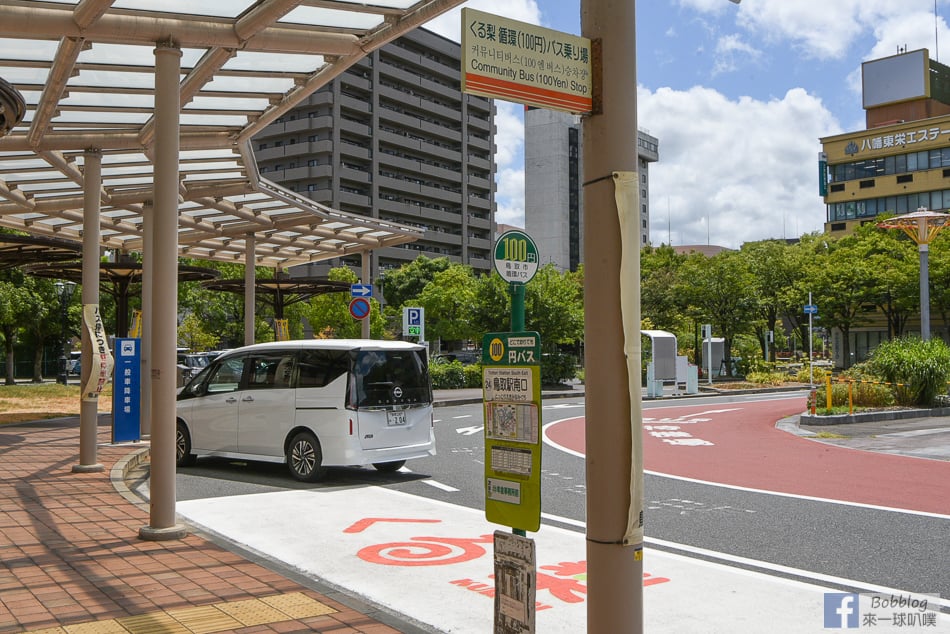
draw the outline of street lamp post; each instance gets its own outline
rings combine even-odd
[[[950,214],[928,210],[924,207],[920,207],[917,211],[892,218],[879,223],[877,227],[889,229],[901,229],[918,245],[920,268],[919,272],[921,329],[921,338],[925,341],[930,339],[929,263],[929,244],[933,239],[946,225],[950,219]]]
[[[68,364],[69,354],[67,348],[67,327],[68,307],[76,286],[75,282],[67,281],[58,281],[53,284],[60,302],[61,316],[61,331],[60,348],[61,354],[59,366],[59,374],[57,378],[57,382],[65,385],[68,383]]]

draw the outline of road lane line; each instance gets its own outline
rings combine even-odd
[[[819,573],[754,559],[729,554],[647,536],[644,540],[645,543],[663,547],[715,560],[793,576],[810,580],[854,588],[867,592],[894,594],[899,594],[905,591],[855,580]],[[542,512],[541,518],[586,530],[586,522]],[[941,598],[940,603],[944,609],[950,608],[950,599]],[[739,568],[732,568],[741,573],[756,574],[756,571]]]
[[[950,515],[875,505],[864,503],[841,500],[766,490],[697,479],[648,470],[644,470],[644,474],[678,480],[693,483],[735,490],[803,500],[820,502],[875,510],[879,510],[939,519],[950,519]],[[551,440],[547,434],[547,429],[557,424],[578,417],[571,417],[546,423],[542,428],[542,434],[545,444],[565,453],[583,459],[587,459],[584,454],[563,446]]]

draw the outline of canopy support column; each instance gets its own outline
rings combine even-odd
[[[371,283],[370,276],[370,262],[371,254],[368,250],[361,253],[361,281],[368,284]],[[371,335],[371,314],[361,320],[361,337],[365,339],[369,339]]]
[[[251,345],[255,343],[256,297],[256,293],[255,244],[256,240],[254,233],[247,233],[245,239],[245,278],[244,301],[245,345]]]
[[[100,220],[101,164],[102,152],[96,149],[87,149],[84,153],[83,188],[84,194],[82,256],[82,279],[81,302],[83,309],[81,333],[81,367],[80,440],[79,463],[73,467],[72,472],[102,472],[105,467],[97,462],[98,398],[87,397],[84,390],[97,365],[93,363],[93,342],[86,321],[86,305],[99,305],[99,286]]]
[[[152,325],[154,321],[152,295],[154,291],[153,233],[154,229],[154,208],[153,201],[149,200],[142,206],[143,232],[141,305],[141,406],[140,433],[143,438],[150,437],[152,414],[151,410],[152,396],[151,386],[152,348]]]
[[[155,51],[155,100],[154,115],[155,127],[154,160],[154,233],[152,241],[154,272],[152,336],[152,367],[151,371],[152,405],[150,502],[150,524],[139,531],[139,538],[150,540],[182,539],[186,534],[184,526],[176,523],[176,406],[177,384],[177,289],[179,162],[181,49],[172,41],[158,42]]]

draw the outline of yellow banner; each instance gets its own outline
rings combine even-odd
[[[132,325],[130,330],[128,336],[132,338],[141,338],[142,334],[142,312],[139,310],[132,310]]]
[[[287,341],[290,339],[289,332],[289,324],[287,319],[277,319],[275,322],[275,332],[277,341]]]

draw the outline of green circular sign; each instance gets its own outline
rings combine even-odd
[[[536,273],[539,265],[538,250],[532,238],[522,231],[513,230],[503,233],[497,240],[494,250],[494,266],[497,272],[507,281],[511,283],[526,283],[532,279]]]

